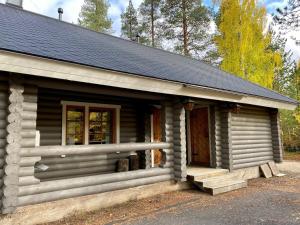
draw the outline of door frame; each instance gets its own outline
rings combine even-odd
[[[191,164],[192,160],[191,142],[191,138],[190,121],[190,111],[186,111],[186,127],[187,151],[187,166]],[[211,137],[211,125],[210,110],[210,106],[208,105],[195,105],[194,109],[205,108],[207,108],[208,112],[208,119],[207,117],[208,125],[208,132],[209,152],[210,156],[209,167],[212,167],[212,159],[213,153],[212,155]]]

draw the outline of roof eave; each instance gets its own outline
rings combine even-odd
[[[240,93],[200,86],[185,84],[178,82],[171,81],[124,73],[111,71],[87,66],[66,62],[34,56],[2,50],[0,50],[0,70],[9,72],[59,79],[96,84],[115,87],[152,92],[172,95],[183,96],[240,103],[262,106],[266,107],[293,110],[297,107],[296,103],[287,102],[255,96],[247,95]]]

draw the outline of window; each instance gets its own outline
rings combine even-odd
[[[71,145],[106,144],[119,143],[119,126],[120,106],[116,105],[98,104],[89,103],[71,102],[62,101],[63,109],[62,134],[62,145]]]

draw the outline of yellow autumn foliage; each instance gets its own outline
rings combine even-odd
[[[219,35],[215,39],[220,55],[224,58],[221,64],[221,68],[226,71],[263,86],[271,89],[273,82],[276,68],[280,67],[282,63],[281,54],[273,51],[269,47],[271,43],[271,35],[268,33],[264,34],[264,30],[266,21],[266,9],[263,7],[258,7],[255,0],[221,0],[220,11]]]

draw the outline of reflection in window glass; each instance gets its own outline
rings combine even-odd
[[[113,125],[112,118],[113,110],[105,109],[98,109],[94,108],[96,109],[90,109],[89,116],[89,143],[92,144],[106,144],[113,143],[113,138],[112,129]]]
[[[69,145],[80,145],[84,143],[84,107],[67,107],[66,123],[66,144]]]

